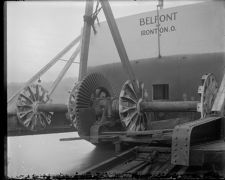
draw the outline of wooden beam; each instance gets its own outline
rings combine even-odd
[[[127,74],[128,75],[128,79],[131,80],[132,83],[136,92],[139,93],[139,91],[136,82],[137,78],[136,78],[133,70],[131,65],[129,61],[128,54],[127,56],[126,50],[121,37],[119,30],[114,17],[109,3],[108,0],[100,0],[101,5],[103,10],[112,36],[116,47],[122,64],[123,68]]]
[[[80,37],[82,36],[79,36],[76,38],[68,45],[53,58],[49,63],[40,70],[30,79],[26,82],[24,86],[20,89],[9,99],[7,103],[9,107],[11,105],[13,101],[18,95],[21,91],[35,81],[42,75],[47,71],[67,52],[77,43],[80,41]]]
[[[89,50],[90,37],[91,29],[91,24],[87,23],[89,22],[84,21],[82,36],[81,46],[80,59],[79,75],[78,79],[79,81],[86,75],[87,71],[87,66]],[[86,0],[85,16],[91,16],[93,11],[93,0]]]

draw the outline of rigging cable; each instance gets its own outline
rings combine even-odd
[[[100,25],[99,22],[98,15],[102,8],[101,6],[99,9],[99,1],[97,1],[96,7],[94,12],[89,16],[85,15],[83,17],[84,21],[91,25],[95,35],[97,33],[96,29],[94,25],[95,20],[97,20],[98,24],[99,25]]]

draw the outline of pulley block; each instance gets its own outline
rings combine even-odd
[[[90,129],[93,124],[97,121],[97,117],[93,117],[93,121],[88,122],[87,123],[85,119],[82,119],[80,115],[81,111],[81,110],[93,108],[94,109],[96,108],[95,101],[97,99],[102,99],[111,97],[113,94],[112,88],[110,84],[106,78],[101,74],[97,73],[93,73],[88,75],[81,80],[79,85],[77,86],[77,90],[75,94],[74,95],[74,103],[71,103],[75,111],[75,115],[77,123],[77,129],[80,136],[89,136],[90,134]]]
[[[146,101],[148,97],[147,91],[146,91],[144,87],[144,83],[137,80],[133,83],[137,83],[137,90],[135,90],[133,85],[131,81],[129,80],[127,81],[126,81],[122,88],[121,92],[119,96],[119,114],[122,122],[127,130],[134,131],[142,131],[147,129],[147,114],[146,112],[142,112],[140,106],[141,102]],[[135,91],[140,91],[138,92]]]
[[[35,131],[44,129],[49,125],[51,124],[51,118],[52,114],[49,112],[44,112],[38,111],[38,108],[37,108],[39,104],[45,104],[48,102],[49,98],[47,91],[40,85],[38,84],[33,84],[28,86],[19,94],[18,99],[16,104],[17,112],[17,116],[20,124],[26,128],[32,131]]]
[[[213,74],[209,73],[210,74],[203,75],[201,79],[202,81],[202,85],[198,87],[198,93],[199,93],[201,97],[200,101],[197,106],[197,111],[201,113],[201,118],[208,117],[206,116],[210,115],[212,107],[218,91],[218,85],[215,77]]]

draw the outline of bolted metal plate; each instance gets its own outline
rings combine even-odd
[[[177,165],[175,164],[184,165],[189,165],[189,158],[190,140],[190,135],[191,131],[189,127],[190,126],[182,126],[179,125],[174,128],[174,129],[172,137],[172,146],[171,163]]]
[[[171,163],[175,165],[180,165],[189,166],[190,164],[190,152],[191,142],[198,142],[199,139],[202,144],[202,140],[207,138],[209,139],[213,139],[218,138],[218,134],[217,136],[215,132],[219,133],[218,132],[221,130],[217,129],[218,127],[212,124],[221,120],[221,117],[209,117],[207,118],[201,119],[194,121],[182,124],[175,127],[173,132],[172,139],[172,140]],[[207,129],[205,125],[209,125]],[[196,128],[198,130],[194,132],[193,132]],[[195,132],[195,137],[194,135]]]

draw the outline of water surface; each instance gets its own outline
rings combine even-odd
[[[84,170],[111,157],[115,154],[113,148],[97,148],[89,142],[83,140],[67,141],[59,141],[60,138],[74,137],[78,137],[78,135],[75,131],[71,133],[63,133],[55,134],[26,136],[12,137],[7,137],[7,152],[8,164],[7,171],[9,177],[13,177],[21,175],[28,175],[59,174],[59,173],[71,175]]]

